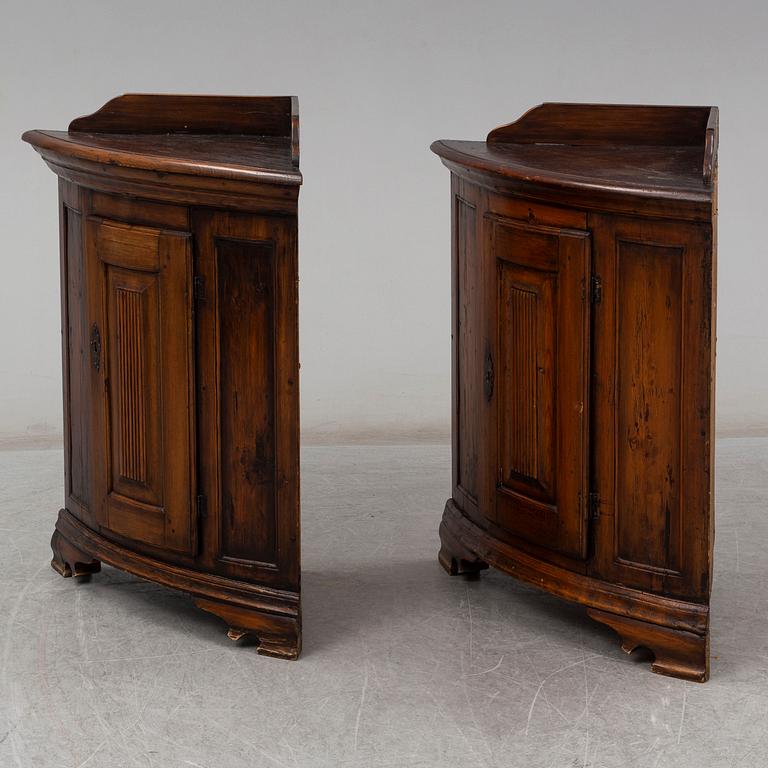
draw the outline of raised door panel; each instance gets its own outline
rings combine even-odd
[[[683,248],[627,242],[621,244],[618,251],[616,300],[617,312],[616,426],[619,438],[616,447],[616,499],[623,511],[616,520],[616,555],[620,562],[680,572],[681,440],[680,408],[681,404],[682,280]]]
[[[588,495],[588,437],[589,303],[586,288],[589,282],[590,240],[585,232],[535,225],[489,215],[487,224],[496,274],[495,329],[495,427],[498,475],[493,513],[495,522],[508,532],[531,543],[577,559],[586,556],[586,514]]]
[[[197,244],[196,271],[200,282],[197,316],[200,370],[198,390],[202,487],[207,499],[208,512],[205,523],[205,557],[211,568],[239,578],[297,589],[299,576],[298,418],[297,261],[295,219],[197,211],[193,214],[193,228]]]
[[[219,309],[219,377],[221,442],[228,449],[221,453],[221,556],[228,558],[272,564],[277,564],[276,474],[275,365],[275,242],[244,243],[236,240],[221,239],[216,249],[218,271],[217,302]]]
[[[640,588],[692,598],[708,595],[711,492],[712,303],[711,284],[712,273],[711,244],[705,227],[594,216],[596,267],[603,277],[603,301],[595,313],[595,488],[601,499],[596,527],[595,574]]]
[[[95,450],[98,521],[103,530],[162,549],[190,555],[196,551],[196,538],[193,364],[191,301],[191,258],[190,235],[122,224],[92,217],[87,220],[87,255],[94,291],[99,298],[92,340],[92,363],[104,380],[95,401],[94,417],[101,446]]]
[[[503,488],[522,495],[526,500],[538,497],[545,503],[552,498],[556,457],[555,431],[553,427],[555,388],[553,357],[556,342],[554,331],[556,284],[556,274],[548,272],[541,272],[519,267],[501,258],[499,265],[499,326],[498,330],[499,352],[499,419],[498,432],[500,481]]]

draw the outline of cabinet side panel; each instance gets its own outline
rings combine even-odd
[[[480,271],[477,261],[477,212],[475,207],[461,197],[455,196],[455,243],[457,279],[456,294],[455,298],[457,317],[456,415],[458,423],[457,468],[457,486],[467,494],[476,505],[478,496],[478,405],[482,402],[481,381],[481,330],[478,326],[478,318],[480,283]]]
[[[594,307],[593,434],[593,488],[599,498],[599,514],[594,523],[594,554],[589,573],[630,587],[705,602],[710,592],[712,416],[713,273],[711,231],[707,226],[599,215],[589,216],[595,239],[595,269],[602,278],[602,301]]]
[[[66,235],[65,243],[67,327],[65,328],[68,360],[67,370],[68,402],[64,404],[68,410],[67,419],[69,426],[69,457],[67,484],[68,500],[71,511],[81,513],[91,507],[89,396],[89,334],[87,306],[85,296],[85,284],[82,227],[82,217],[80,213],[65,206],[63,212]]]
[[[681,480],[681,349],[683,338],[682,249],[620,240],[617,244],[617,421],[617,556],[628,563],[678,571],[680,566]]]
[[[275,350],[274,327],[275,292],[274,245],[268,242],[247,243],[219,238],[216,245],[218,273],[220,404],[221,444],[226,447],[221,459],[221,555],[225,558],[272,563],[276,562],[275,400],[274,380]]]

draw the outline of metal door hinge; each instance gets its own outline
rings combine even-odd
[[[590,278],[590,304],[600,304],[602,300],[602,278],[598,275],[592,275]]]
[[[202,519],[206,518],[207,514],[206,499],[205,495],[201,494],[196,497],[196,510],[198,519]]]
[[[588,494],[588,512],[590,520],[597,520],[600,515],[600,494],[593,492]]]
[[[483,380],[485,397],[487,402],[490,402],[493,396],[494,386],[494,379],[495,379],[493,358],[490,349],[486,350],[484,373]]]
[[[194,300],[197,302],[205,300],[205,279],[201,276],[195,276],[193,279],[193,290]]]

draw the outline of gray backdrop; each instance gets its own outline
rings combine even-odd
[[[718,422],[721,433],[768,433],[768,259],[765,246],[765,150],[768,6],[765,2],[370,2],[164,2],[160,0],[49,2],[3,0],[0,18],[0,234],[2,245],[0,292],[0,436],[55,436],[61,430],[56,178],[18,137],[27,128],[65,128],[71,118],[93,111],[111,97],[129,91],[246,94],[296,94],[300,98],[303,187],[300,206],[302,418],[305,439],[344,440],[446,436],[449,428],[450,373],[449,174],[427,148],[435,138],[482,139],[489,129],[546,100],[719,105],[721,112]]]

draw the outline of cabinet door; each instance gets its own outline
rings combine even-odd
[[[207,513],[203,529],[206,545],[203,555],[210,568],[226,575],[283,588],[299,589],[298,320],[296,218],[198,210],[192,216],[196,245],[196,272],[200,287],[196,316],[199,360],[198,405],[200,436],[200,483],[206,497]]]
[[[91,365],[100,371],[103,381],[94,398],[95,450],[95,494],[98,524],[106,531],[159,548],[192,555],[196,546],[194,491],[194,427],[190,235],[128,225],[90,217],[86,229],[86,253],[91,289],[97,298],[96,318],[91,329]]]
[[[497,480],[494,510],[496,523],[515,536],[572,557],[583,558],[586,554],[586,525],[588,493],[588,415],[590,238],[586,232],[534,225],[491,216],[485,220],[496,277],[495,315],[491,322],[496,335],[494,361],[488,375],[493,381],[487,395],[496,398],[494,434],[497,442]]]
[[[594,421],[601,426],[594,436],[594,490],[600,497],[600,513],[595,525],[595,554],[590,571],[599,577],[646,590],[699,600],[709,595],[713,525],[714,273],[711,225],[640,220],[608,215],[592,215],[595,267],[603,277],[603,300],[594,312]]]

